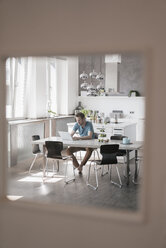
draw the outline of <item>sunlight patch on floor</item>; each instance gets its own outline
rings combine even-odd
[[[64,176],[62,175],[53,175],[53,173],[46,173],[46,176],[43,180],[43,174],[44,173],[40,172],[38,173],[37,173],[30,175],[26,177],[24,177],[18,180],[18,182],[37,182],[41,183],[45,182],[50,183],[55,183],[60,181],[64,179]]]
[[[15,201],[19,199],[23,198],[23,196],[12,195],[8,195],[6,196],[9,200],[14,201]]]

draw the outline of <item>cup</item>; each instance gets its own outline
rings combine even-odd
[[[128,138],[126,137],[124,137],[122,141],[123,144],[128,144]]]

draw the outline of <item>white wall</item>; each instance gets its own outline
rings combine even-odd
[[[107,97],[78,97],[78,101],[81,101],[82,105],[85,109],[92,110],[97,110],[105,114],[105,117],[110,117],[111,112],[114,110],[122,110],[124,115],[124,118],[126,118],[126,121],[133,121],[137,123],[136,128],[136,140],[139,141],[144,141],[145,118],[145,100],[147,100],[143,97],[111,97],[105,96]]]
[[[81,101],[82,104],[84,108],[94,110],[99,110],[99,112],[104,112],[105,114],[105,116],[110,116],[110,113],[114,110],[123,110],[124,116],[124,117],[129,118],[140,119],[144,119],[145,117],[145,98],[143,97],[78,97],[78,100]],[[131,111],[135,113],[131,114],[130,113]]]

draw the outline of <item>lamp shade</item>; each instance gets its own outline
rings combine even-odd
[[[84,73],[86,72],[84,70],[82,74],[80,74],[80,78],[83,80],[86,80],[88,78],[88,74]]]
[[[100,72],[96,77],[96,79],[100,81],[104,80],[104,75]]]
[[[87,90],[88,83],[85,82],[81,84],[81,89]]]
[[[90,72],[89,76],[93,79],[96,79],[96,76],[99,74],[93,70],[94,71]]]

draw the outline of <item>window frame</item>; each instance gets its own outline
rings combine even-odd
[[[5,133],[4,136],[5,143],[3,151],[3,158],[4,164],[3,162],[2,184],[3,186],[1,190],[1,198],[0,200],[9,206],[15,206],[20,207],[25,209],[29,208],[36,209],[44,211],[54,212],[58,214],[68,214],[76,216],[80,216],[93,219],[100,219],[109,221],[114,220],[123,222],[127,223],[131,223],[142,224],[146,219],[147,199],[146,194],[147,196],[147,181],[144,182],[141,188],[140,199],[140,209],[135,212],[130,211],[126,210],[115,209],[109,208],[111,209],[103,209],[84,207],[80,206],[73,209],[73,206],[60,204],[56,204],[53,206],[45,204],[40,204],[33,202],[24,201],[18,202],[12,202],[8,199],[6,197],[7,180],[6,179],[7,157],[7,141]],[[147,151],[146,136],[147,134],[146,129],[147,123],[146,121],[145,130],[145,140],[144,155],[145,153],[144,165],[146,165],[143,171],[145,178],[148,174],[147,157],[146,158]],[[1,124],[3,125],[4,129],[7,134],[7,125],[5,116],[6,96],[3,99],[3,115],[4,117]],[[149,52],[143,51],[147,61],[147,67],[149,67],[151,56],[149,56]],[[147,84],[149,84],[149,79],[146,75],[145,83],[147,89]],[[5,66],[2,70],[3,77],[5,78]],[[147,96],[146,94],[145,103],[146,110],[148,105],[147,102]],[[146,73],[149,69],[146,68]],[[5,93],[7,88],[4,88]],[[1,61],[0,63],[2,63],[2,59]]]

